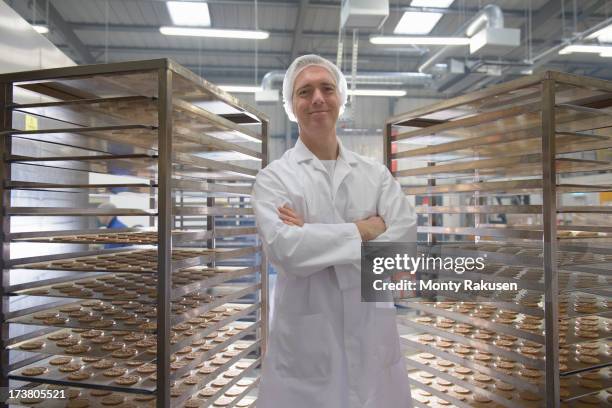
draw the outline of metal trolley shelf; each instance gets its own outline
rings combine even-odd
[[[609,222],[612,162],[612,82],[549,71],[516,80],[391,117],[386,122],[384,139],[385,163],[416,208],[419,254],[444,257],[485,257],[486,268],[458,274],[451,270],[417,271],[417,279],[445,282],[469,279],[487,282],[515,282],[517,290],[475,293],[416,291],[401,294],[399,324],[405,328],[403,338],[415,406],[506,407],[580,407],[612,405],[612,364],[610,345],[612,334],[612,226]]]
[[[266,261],[258,241],[250,196],[255,175],[267,164],[268,117],[168,59],[150,60],[41,70],[0,75],[0,109],[2,221],[2,278],[0,307],[2,328],[1,387],[9,387],[15,395],[4,405],[52,407],[201,407],[218,406],[243,408],[254,406],[253,390],[258,384],[259,369],[266,344],[268,321],[268,282]],[[94,221],[118,216],[139,219],[138,226],[113,229],[99,228]],[[36,396],[53,389],[65,392],[66,399],[41,399]],[[27,100],[13,98],[16,89],[29,91]],[[99,204],[109,202],[112,197],[126,204],[113,208]]]

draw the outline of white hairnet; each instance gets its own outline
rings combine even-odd
[[[343,113],[347,99],[347,83],[345,77],[337,66],[331,62],[317,55],[312,54],[308,54],[295,59],[286,72],[283,82],[283,90],[282,88],[284,108],[289,119],[294,122],[298,121],[293,111],[292,98],[295,79],[303,69],[309,66],[320,66],[328,70],[336,80],[336,87],[340,100],[340,114]]]
[[[101,209],[108,210],[116,209],[117,207],[112,203],[108,202],[104,202],[104,203],[99,204],[97,208]]]

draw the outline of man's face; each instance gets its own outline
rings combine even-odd
[[[327,131],[331,128],[335,127],[339,114],[340,104],[340,100],[334,78],[328,70],[320,66],[313,65],[307,67],[300,72],[295,80],[292,100],[294,113],[301,128],[308,131]]]

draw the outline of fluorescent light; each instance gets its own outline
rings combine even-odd
[[[421,7],[442,8],[447,8],[452,4],[454,0],[412,0],[410,6],[415,7]]]
[[[601,42],[608,43],[612,43],[612,24],[611,24],[599,30],[592,34],[587,37],[588,39],[592,39],[596,38]]]
[[[182,36],[189,36],[208,37],[223,38],[246,39],[253,39],[257,40],[266,39],[269,37],[269,33],[264,31],[242,30],[217,29],[203,28],[175,27],[163,26],[165,27],[160,27],[160,33],[165,35]]]
[[[466,37],[441,37],[419,36],[373,36],[369,38],[372,44],[389,45],[469,45],[470,39]]]
[[[600,55],[600,57],[608,58],[612,58],[612,50],[609,50],[602,52],[598,55]]]
[[[402,90],[398,90],[376,89],[359,89],[354,91],[348,89],[348,95],[363,96],[391,96],[400,97],[406,95],[406,91]]]
[[[37,32],[40,34],[46,34],[50,31],[49,30],[48,26],[44,25],[32,25],[32,26],[36,32]]]
[[[261,90],[261,87],[257,86],[251,86],[229,85],[219,85],[219,87],[225,91],[229,92],[240,93],[253,93],[257,92]]]
[[[166,4],[173,23],[178,26],[193,26],[210,27],[211,22],[208,4],[204,2],[194,2],[172,1],[168,1]]]
[[[607,54],[612,51],[612,46],[592,45],[576,44],[572,44],[574,45],[569,45],[560,50],[559,54],[563,55],[567,54],[576,53],[595,53],[599,54],[603,53]]]
[[[443,14],[441,13],[413,12],[404,12],[404,13],[394,30],[394,34],[428,34],[439,21]]]

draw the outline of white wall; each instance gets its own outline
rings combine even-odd
[[[73,61],[57,48],[46,38],[34,30],[29,23],[4,2],[0,0],[0,73],[22,71],[46,68],[51,68],[75,65]]]

